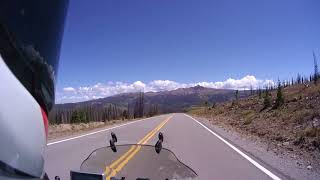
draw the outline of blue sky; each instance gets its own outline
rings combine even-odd
[[[71,0],[67,17],[60,58],[57,87],[57,102],[71,102],[101,97],[123,92],[128,90],[117,91],[115,86],[130,87],[128,91],[136,90],[134,86],[140,83],[137,87],[155,91],[189,86],[201,82],[211,83],[212,87],[215,82],[220,81],[224,83],[230,78],[237,84],[251,80],[260,86],[268,80],[285,79],[295,76],[299,72],[306,75],[312,73],[313,63],[312,51],[314,50],[320,59],[320,0],[270,0],[266,1],[192,0],[163,0],[159,1],[143,0]],[[95,86],[99,89],[108,88],[108,93],[98,93],[92,90]],[[81,87],[91,89],[90,93],[80,92]],[[238,86],[228,85],[227,88],[238,88]],[[160,87],[154,87],[158,82]]]

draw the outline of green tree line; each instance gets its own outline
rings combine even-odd
[[[90,102],[79,105],[75,107],[71,106],[72,107],[64,106],[57,106],[50,112],[49,117],[49,121],[51,124],[72,123],[77,123],[100,122],[107,122],[113,120],[123,120],[128,119],[141,118],[147,116],[149,117],[157,115],[159,113],[157,104],[145,104],[144,99],[144,93],[140,92],[133,102],[127,105],[127,107],[115,105],[116,104],[105,104]]]

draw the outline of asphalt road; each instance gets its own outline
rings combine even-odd
[[[118,140],[118,144],[137,144],[154,145],[158,139],[158,132],[161,131],[164,135],[163,147],[172,151],[179,160],[194,170],[198,175],[197,179],[205,180],[218,179],[279,179],[282,177],[278,172],[274,172],[272,168],[257,159],[248,155],[243,151],[233,145],[214,132],[209,127],[202,124],[196,120],[184,114],[169,114],[142,120],[123,125],[91,134],[64,140],[56,140],[48,143],[45,160],[45,169],[50,178],[54,178],[57,174],[62,180],[69,179],[70,170],[79,171],[81,164],[88,156],[95,149],[107,146],[111,131],[117,134]],[[186,173],[190,173],[184,165],[175,160],[169,151],[164,150],[157,156],[152,147],[138,146],[119,146],[117,153],[113,153],[108,149],[103,149],[105,154],[96,157],[96,168],[88,167],[84,165],[84,169],[92,168],[99,172],[109,175],[115,175],[118,177],[125,176],[130,180],[134,176],[148,177],[154,179],[159,179],[162,173],[174,174],[178,177],[184,178]],[[162,169],[161,173],[157,170]]]

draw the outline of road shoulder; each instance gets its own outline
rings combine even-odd
[[[149,118],[144,118],[125,120],[114,120],[106,123],[102,122],[96,122],[84,124],[85,123],[79,124],[67,124],[53,125],[49,126],[48,145],[53,144],[51,143],[62,141],[66,139],[74,138],[88,135],[101,132],[104,131],[117,127],[145,120],[150,119],[151,117]],[[156,117],[158,116],[154,116],[152,117]]]
[[[288,154],[278,154],[273,151],[270,151],[268,145],[257,138],[252,136],[249,137],[226,128],[210,123],[206,118],[191,116],[216,133],[248,155],[253,158],[260,163],[265,167],[278,175],[283,179],[320,179],[320,174],[314,171],[307,170],[306,167],[301,166],[301,160],[298,160],[292,157]]]

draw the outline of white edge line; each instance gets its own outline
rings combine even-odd
[[[120,127],[129,125],[135,123],[147,120],[151,118],[154,118],[152,117],[148,118],[146,118],[144,119],[138,120],[131,122],[115,126],[105,129],[101,130],[86,134],[70,138],[57,141],[49,143],[46,145],[48,146],[60,143],[67,141],[76,139],[81,138],[87,136],[88,136],[99,133],[107,131],[113,129],[118,128]]]
[[[186,116],[192,119],[207,130],[214,135],[223,142],[238,153],[243,157],[246,159],[255,166],[266,174],[271,178],[274,180],[281,180],[280,178],[271,172],[269,170],[265,168],[257,162],[255,161],[247,155],[241,151],[224,139],[220,136],[204,125],[197,120],[190,116],[186,114],[183,114]]]

